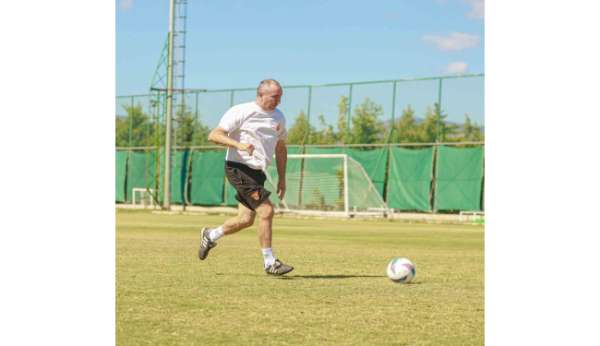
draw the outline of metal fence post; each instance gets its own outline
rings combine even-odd
[[[350,127],[352,103],[352,97],[353,85],[351,82],[349,85],[349,94],[348,101],[347,114],[346,135],[344,140],[345,144],[350,138]]]
[[[305,144],[308,140],[308,144],[311,144],[310,135],[311,135],[310,131],[311,125],[311,106],[312,90],[312,86],[309,86],[308,89],[308,98],[307,111],[307,115],[308,127],[306,136],[309,137],[305,140]]]
[[[436,111],[438,112],[437,116],[438,118],[436,122],[436,142],[440,142],[440,137],[439,139],[440,131],[440,127],[442,108],[441,109],[442,91],[442,84],[443,78],[439,78],[438,91],[438,98],[437,102],[438,108]]]
[[[129,140],[128,138],[129,145],[130,147],[134,146],[132,145],[133,127],[133,123],[134,103],[134,96],[131,96],[131,100],[129,112],[126,113],[128,113],[129,121]]]
[[[388,138],[386,142],[389,144],[391,141],[392,136],[394,131],[395,131],[395,113],[396,99],[396,95],[397,81],[393,81],[393,93],[392,102],[391,119],[390,132],[388,136]]]

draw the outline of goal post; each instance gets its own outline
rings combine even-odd
[[[275,165],[267,169],[267,188],[273,192],[271,198],[280,211],[305,214],[339,216],[368,215],[386,215],[389,211],[388,207],[361,164],[346,154],[290,154],[288,158],[286,177],[286,194],[281,201],[277,195],[277,171]]]
[[[148,188],[132,188],[132,205],[135,206],[139,204],[144,208],[148,207],[155,208],[156,206],[154,189]]]

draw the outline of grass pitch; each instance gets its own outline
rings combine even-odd
[[[119,210],[116,214],[116,281],[116,339],[118,345],[212,345],[216,344],[257,345],[314,345],[318,344],[365,345],[482,345],[484,338],[484,235],[482,226],[412,224],[395,221],[301,219],[278,217],[274,220],[273,248],[276,256],[295,267],[294,271],[282,278],[266,276],[262,268],[262,256],[254,227],[221,239],[205,261],[198,261],[199,228],[204,225],[219,225],[227,216],[154,214],[149,212]],[[387,279],[385,272],[388,261],[395,256],[409,257],[416,265],[416,277],[411,284],[396,284]]]

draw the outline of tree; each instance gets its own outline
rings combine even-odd
[[[364,102],[354,109],[354,115],[352,118],[352,127],[350,131],[350,142],[358,144],[368,144],[380,142],[382,141],[385,127],[378,119],[383,113],[383,107],[377,104],[368,98],[366,98]]]
[[[435,142],[437,137],[437,127],[439,122],[437,117],[434,111],[429,107],[428,107],[425,118],[418,128],[418,133],[417,135],[420,142],[428,143]]]
[[[401,118],[393,124],[394,128],[394,132],[391,139],[391,142],[396,143],[413,143],[419,141],[417,125],[414,116],[414,111],[410,105],[409,105],[403,110]]]
[[[455,140],[453,136],[457,132],[458,126],[453,124],[449,124],[444,121],[448,115],[444,115],[438,103],[434,103],[434,108],[428,107],[425,118],[418,128],[418,137],[421,142],[430,143],[436,142],[437,139],[440,142],[445,142],[451,140]]]
[[[301,145],[306,144],[309,139],[308,135],[316,130],[309,125],[308,119],[304,111],[301,111],[296,118],[294,123],[288,131],[288,137],[287,142],[290,144],[297,144]]]
[[[320,114],[318,118],[321,130],[310,132],[312,133],[310,144],[335,144],[337,140],[337,136],[332,125],[327,124],[323,114]]]
[[[349,142],[346,132],[347,121],[348,103],[348,97],[344,96],[341,96],[338,105],[338,131],[337,135],[338,139],[341,143],[345,143]]]
[[[192,145],[194,135],[195,125],[195,119],[190,111],[186,108],[181,107],[177,107],[178,109],[176,110],[174,128],[175,126],[174,133],[175,138],[173,142],[178,146],[188,146]]]
[[[466,113],[465,116],[465,121],[463,125],[464,136],[464,140],[467,141],[481,141],[483,140],[483,136],[481,128],[475,123],[473,125],[468,115]]]
[[[177,142],[176,145],[180,146],[205,145],[209,144],[207,137],[210,131],[210,129],[195,117],[192,112],[186,109],[185,110],[180,108],[177,112],[175,119],[177,126],[175,130],[175,138]]]
[[[126,116],[122,118],[117,117],[116,122],[116,146],[122,147],[139,146],[148,146],[152,145],[155,132],[154,126],[150,120],[148,115],[144,113],[142,106],[139,104],[135,106],[124,106],[124,110],[126,111]]]
[[[195,125],[195,129],[193,139],[192,145],[208,145],[212,144],[212,143],[208,141],[208,136],[210,132],[210,128],[199,121],[197,121]]]

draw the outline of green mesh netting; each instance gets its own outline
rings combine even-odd
[[[481,210],[481,200],[483,173],[483,148],[468,148],[438,147],[434,204],[437,210]],[[343,160],[289,159],[287,167],[287,187],[286,200],[290,208],[302,209],[343,210]],[[190,182],[188,194],[191,203],[205,205],[237,205],[236,192],[230,184],[225,182],[223,167],[225,150],[193,152],[177,151],[173,157],[172,203],[183,203],[190,154],[193,173]],[[432,148],[418,149],[391,148],[388,187],[387,194],[388,206],[395,209],[427,211],[431,210],[429,201],[431,192]],[[151,188],[162,202],[162,183],[164,150],[160,150],[160,162],[157,158],[156,151],[116,151],[116,202],[131,202],[133,188]],[[350,205],[360,209],[376,202],[362,203],[371,196],[364,188],[369,186],[370,181],[380,196],[384,185],[387,148],[360,150],[353,148],[318,148],[308,147],[305,154],[334,154],[345,153],[361,164],[349,170],[350,188],[355,193],[350,193]],[[281,204],[276,193],[277,175],[275,159],[267,171],[272,181],[265,184],[268,190],[272,192],[271,199],[274,204]],[[302,153],[302,147],[288,147],[288,154]],[[358,174],[360,166],[370,179],[366,180]],[[160,177],[154,177],[157,169],[161,172]],[[360,186],[358,190],[352,188],[353,185]],[[361,179],[360,185],[353,182]],[[357,199],[362,194],[364,199]]]
[[[307,147],[306,154],[347,154],[355,160],[360,163],[381,196],[383,194],[386,172],[387,148],[375,148],[377,149],[367,148],[362,149],[354,148],[347,148],[333,147],[329,148]]]
[[[127,152],[123,151],[117,151],[115,156],[116,158],[116,174],[115,172],[116,180],[116,192],[115,196],[116,202],[125,202],[126,198],[125,192],[127,187],[125,186],[126,180],[126,176]]]
[[[189,156],[191,155],[189,150],[179,150],[172,152],[171,161],[171,204],[183,204],[184,202],[185,184],[187,179],[188,173]],[[164,192],[163,188],[164,184],[164,162],[165,158],[164,149],[160,148],[159,152],[160,152],[158,190],[157,198],[161,204],[164,200]]]
[[[367,174],[380,195],[383,196],[385,182],[386,168],[386,164],[388,152],[388,148],[382,148],[361,150],[354,148],[346,148],[346,154],[347,154],[361,164]]]
[[[357,161],[350,157],[348,160],[348,167],[347,171],[348,177],[348,185],[349,189],[348,194],[348,203],[350,211],[371,211],[387,209],[385,204],[377,188],[373,183],[371,179],[366,172],[363,166]]]
[[[433,157],[433,148],[417,149],[391,148],[390,163],[390,170],[387,189],[387,202],[389,207],[394,209],[407,210],[430,211],[430,199],[432,175]]]
[[[295,175],[289,175],[288,181],[291,179],[298,188],[298,192],[290,190],[291,194],[286,199],[289,209],[302,209],[343,211],[343,159],[339,158],[334,159],[295,159],[294,161],[303,162],[303,170]],[[343,148],[324,148],[306,147],[305,154],[344,154]],[[291,199],[293,194],[298,199]]]
[[[188,172],[188,162],[190,154],[188,150],[178,150],[172,152],[171,161],[171,204],[183,204],[184,200],[183,198],[185,190],[185,185]],[[163,189],[164,183],[164,162],[165,158],[164,149],[160,148],[160,164],[159,191],[158,200],[162,203],[164,199],[164,193]]]
[[[147,151],[143,152],[139,151],[130,151],[127,167],[127,178],[126,191],[127,201],[131,203],[132,197],[132,191],[134,188],[155,189],[155,168],[158,163],[156,160],[156,153],[153,151]]]
[[[190,198],[192,204],[201,205],[219,205],[223,203],[224,171],[224,164],[225,150],[211,150],[209,151],[194,151],[192,158],[191,194]]]
[[[274,158],[267,170],[269,175],[275,181],[271,182],[265,182],[265,188],[271,192],[270,199],[274,205],[279,205],[280,201],[277,195],[276,185],[278,181],[278,176],[276,166],[276,159]],[[294,185],[298,183],[298,179],[294,181],[293,177],[299,172],[300,167],[299,163],[288,160],[286,168],[286,191],[286,197],[288,197],[288,192],[294,189]],[[237,192],[228,181],[225,184],[225,204],[231,206],[237,206],[238,202],[234,197]],[[301,153],[302,147],[288,147],[288,154],[296,154]],[[220,164],[223,166],[224,162]]]
[[[171,182],[171,202],[175,204],[183,204],[184,200],[185,188],[188,172],[188,163],[190,152],[189,150],[182,150],[180,151],[176,151],[173,160]]]
[[[463,210],[474,211],[481,210],[481,199],[483,172],[483,165],[484,151],[482,147],[474,148],[461,148],[445,147],[443,146],[438,148],[438,156],[436,166],[435,208],[438,210]]]
[[[298,200],[298,189],[301,164],[301,160],[292,160],[288,159],[286,167],[286,193],[284,197],[285,199]],[[278,175],[277,170],[276,161],[275,158],[267,169],[267,176],[271,178],[271,182],[268,178],[265,184],[265,188],[269,191],[271,191],[270,199],[273,204],[277,206],[283,207],[277,193]],[[288,155],[297,154],[301,154],[303,149],[302,147],[288,147]]]
[[[344,185],[344,157],[307,156],[309,157],[288,158],[287,191],[285,201],[289,209],[298,210],[343,211],[345,206]],[[385,207],[377,188],[372,182],[362,165],[348,154],[348,206],[351,211],[368,211]],[[343,154],[345,150],[338,148],[307,148],[308,155],[329,154]],[[382,152],[377,152],[378,156]]]

